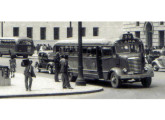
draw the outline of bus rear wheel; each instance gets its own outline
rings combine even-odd
[[[122,81],[121,83],[121,78],[120,80],[114,71],[111,75],[110,82],[111,80],[111,84],[113,88],[117,88],[121,87]]]
[[[150,77],[146,77],[148,78],[143,78],[142,77],[141,82],[143,86],[143,87],[148,88],[150,87],[152,80],[152,78]]]
[[[2,54],[0,52],[0,57],[2,57]]]

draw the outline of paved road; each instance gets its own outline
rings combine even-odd
[[[109,82],[101,81],[97,82],[89,80],[86,82],[89,84],[97,85],[98,86],[102,86],[104,89],[104,91],[102,92],[88,94],[78,95],[62,96],[58,96],[40,97],[36,97],[36,99],[40,99],[44,98],[48,99],[56,98],[56,99],[60,98],[65,99],[69,98],[72,99],[164,99],[165,97],[165,75],[165,71],[161,70],[163,71],[155,72],[155,76],[153,78],[152,84],[150,88],[143,88],[141,84],[142,83],[125,84],[120,88],[116,89],[112,88]],[[17,72],[19,73],[23,73],[24,69],[24,68],[20,66],[21,62],[23,58],[21,57],[20,57],[16,59],[17,61]],[[50,75],[45,71],[41,73],[36,73],[37,76],[41,76],[49,78],[54,79],[54,75]],[[9,58],[8,56],[4,56],[1,58],[1,64],[4,65],[9,65]],[[33,64],[37,61],[37,57],[31,57],[29,58],[33,60]],[[29,99],[28,97],[27,99]]]

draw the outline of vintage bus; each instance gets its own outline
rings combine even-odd
[[[154,75],[152,68],[145,60],[144,53],[144,47],[142,42],[140,39],[134,38],[132,34],[128,33],[129,34],[123,34],[120,39],[114,42],[114,43],[104,40],[83,40],[82,46],[83,50],[82,49],[83,59],[83,74],[84,78],[88,78],[104,80],[109,80],[111,83],[112,87],[116,88],[121,87],[122,83],[135,82],[141,82],[144,87],[150,87],[152,79]],[[69,68],[70,78],[71,80],[75,80],[78,75],[78,40],[63,40],[56,43],[53,48],[54,53],[56,52],[60,52],[60,54],[68,54],[69,58],[68,60],[69,62]]]
[[[22,57],[27,58],[28,56],[32,56],[34,53],[34,45],[33,40],[29,38],[24,38],[14,37],[10,38],[12,37],[8,38],[10,37],[4,37],[0,38],[0,58],[3,55],[9,55],[14,57],[19,56],[24,56]]]

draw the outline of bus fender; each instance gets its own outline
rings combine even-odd
[[[111,75],[114,71],[119,78],[122,74],[123,74],[122,69],[115,67],[113,68],[109,71],[108,78],[110,80]]]

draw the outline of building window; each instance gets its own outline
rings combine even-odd
[[[140,24],[140,22],[136,22],[136,26],[139,26]]]
[[[164,45],[164,31],[159,31],[159,45],[161,49]]]
[[[93,36],[98,36],[99,28],[98,27],[94,27],[93,30]]]
[[[18,37],[19,35],[19,27],[14,27],[13,30],[13,35],[14,37]]]
[[[40,38],[41,40],[45,40],[46,38],[46,27],[41,27],[40,30]]]
[[[67,27],[67,38],[72,37],[72,29],[73,31],[72,27]]]
[[[160,22],[160,25],[164,25],[164,22]]]
[[[59,38],[59,27],[55,27],[54,30],[54,40],[58,40]]]
[[[33,36],[33,28],[31,27],[27,27],[27,37],[32,38]]]
[[[140,31],[136,31],[135,33],[135,37],[140,38]]]
[[[85,34],[86,32],[86,28],[84,27],[82,27],[82,36],[83,36],[87,35]]]

